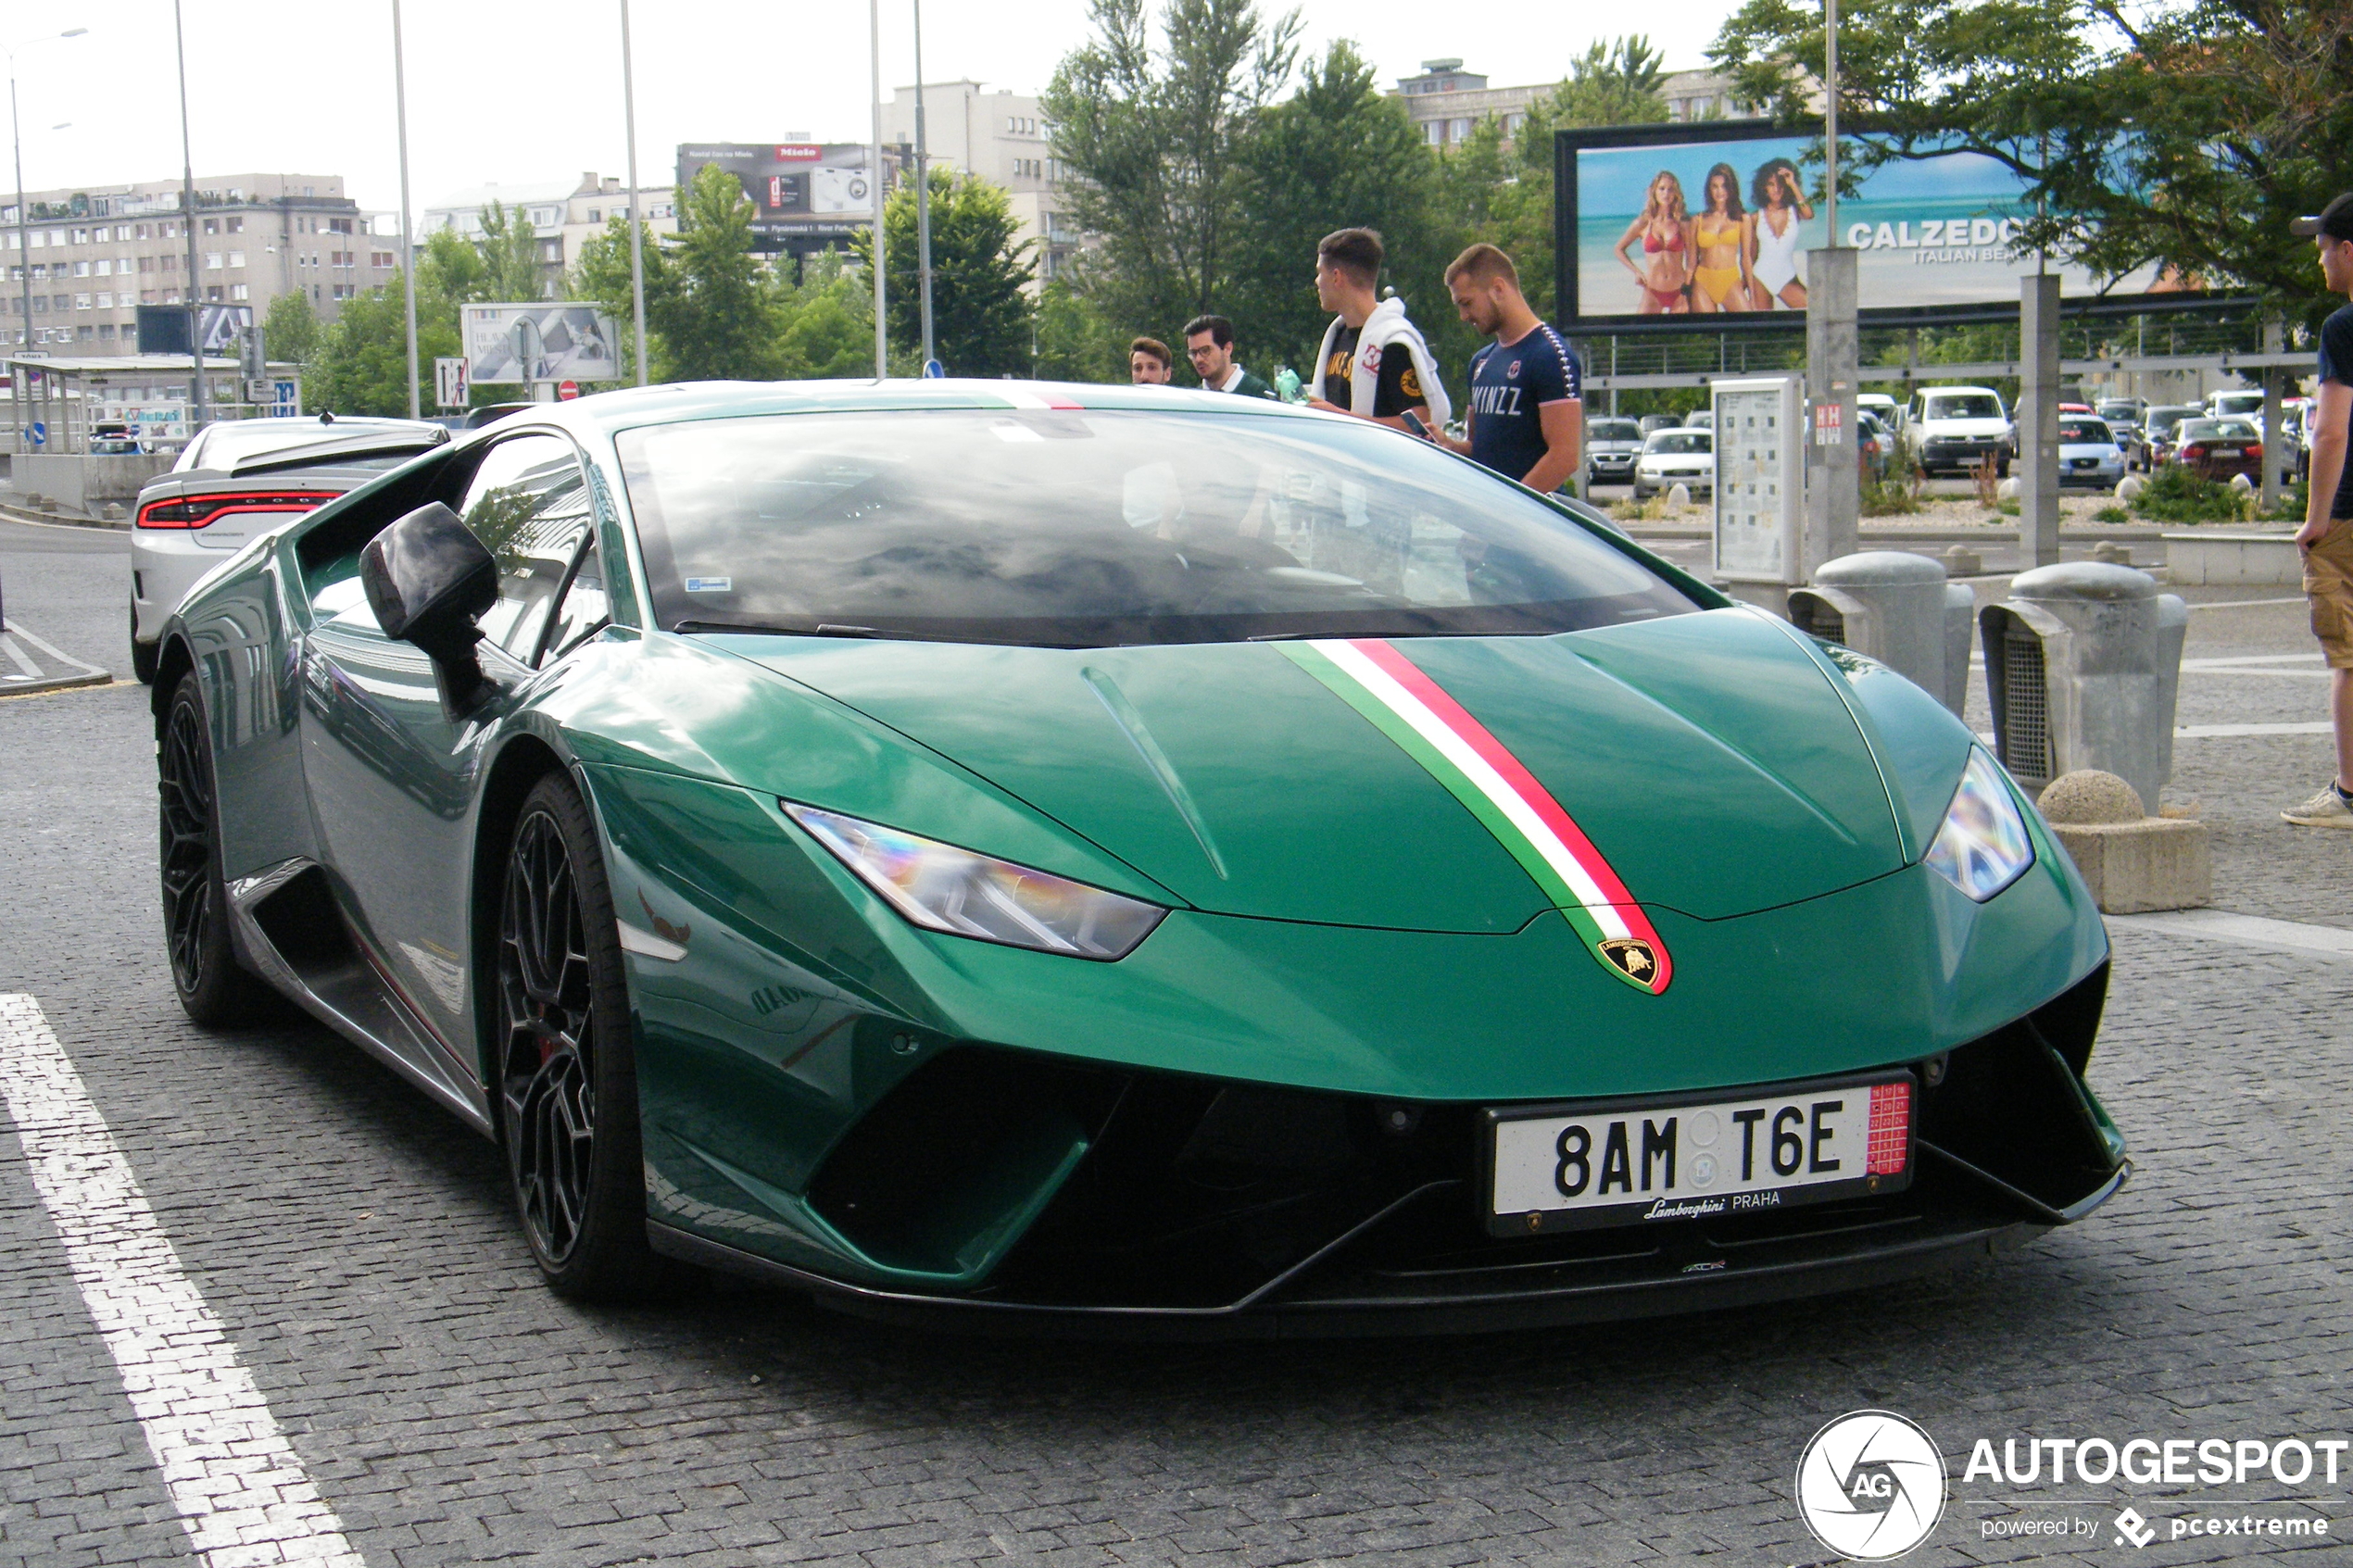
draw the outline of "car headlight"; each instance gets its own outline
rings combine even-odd
[[[1040,951],[1106,960],[1122,959],[1148,935],[1167,912],[1166,909],[889,827],[791,802],[782,802],[785,811],[912,922],[930,930]]]
[[[1974,901],[1985,902],[2015,881],[2033,863],[2034,855],[2024,820],[1996,763],[1981,748],[1974,748],[1943,823],[1926,857],[1926,862]]]

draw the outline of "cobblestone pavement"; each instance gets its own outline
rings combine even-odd
[[[1923,1424],[1946,1452],[1957,1499],[1915,1562],[2196,1562],[2284,1552],[2271,1537],[2170,1538],[2175,1517],[2300,1512],[2246,1502],[2309,1494],[2337,1533],[2353,1527],[2353,1465],[2330,1485],[2037,1486],[1959,1476],[1977,1439],[2353,1437],[2347,1160],[2334,1117],[2353,1099],[2353,972],[2312,958],[2138,932],[2119,935],[2113,1002],[2093,1076],[2133,1145],[2137,1176],[2101,1213],[2000,1261],[1900,1286],[1770,1310],[1501,1337],[1183,1349],[972,1341],[866,1325],[771,1291],[710,1279],[646,1308],[584,1311],[543,1291],[508,1210],[497,1152],[359,1052],[302,1020],[217,1035],[189,1027],[171,999],[154,900],[152,751],[138,686],[0,701],[0,991],[35,998],[172,1245],[353,1549],[371,1564],[860,1562],[1102,1564],[1820,1562],[1790,1499],[1799,1449],[1828,1418],[1862,1406],[1894,1409]],[[0,1129],[0,1564],[191,1562],[192,1548],[11,1123]],[[2318,737],[2182,742],[2177,784],[2220,829],[2226,908],[2347,925],[2353,837],[2287,829],[2271,813],[2326,775]],[[11,608],[67,650],[121,668],[120,534],[58,541],[0,526],[0,566]],[[2299,721],[2322,713],[2317,680],[2190,676],[2183,721]],[[2293,608],[2197,613],[2193,658],[2303,652]],[[2065,1519],[2095,1526],[2066,1540],[1988,1534],[1997,1521]],[[2119,1544],[2112,1518],[2128,1500],[2159,1528],[2145,1550]],[[2333,1533],[2308,1561],[2346,1557]]]

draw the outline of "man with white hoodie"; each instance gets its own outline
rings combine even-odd
[[[1433,358],[1423,337],[1407,318],[1401,298],[1378,299],[1376,290],[1385,252],[1378,232],[1362,228],[1337,231],[1319,242],[1315,275],[1320,304],[1337,314],[1325,333],[1317,360],[1318,373],[1311,406],[1403,429],[1408,412],[1432,432],[1442,426],[1452,411]]]

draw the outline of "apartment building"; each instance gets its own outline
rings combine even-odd
[[[22,221],[13,201],[0,209],[0,250],[7,256],[7,283],[0,308],[0,345],[80,357],[135,353],[135,307],[183,303],[191,295],[201,302],[250,306],[258,321],[280,295],[301,291],[322,320],[333,320],[343,301],[388,280],[397,264],[396,241],[374,234],[371,220],[345,194],[341,176],[250,173],[198,181],[195,214],[184,211],[180,180],[27,193]],[[188,223],[195,225],[193,275]]]
[[[456,193],[422,211],[419,237],[450,229],[471,240],[483,237],[483,214],[494,201],[510,215],[519,213],[534,231],[541,265],[544,297],[559,297],[565,274],[577,265],[587,241],[603,232],[611,218],[626,216],[630,200],[623,178],[584,170],[576,182],[556,182],[503,185],[495,182]],[[639,213],[649,234],[676,233],[674,190],[666,185],[639,188]]]
[[[1487,76],[1466,70],[1461,57],[1424,60],[1421,74],[1399,80],[1391,95],[1404,99],[1409,113],[1430,145],[1444,146],[1464,142],[1482,120],[1491,116],[1502,119],[1507,132],[1516,132],[1524,124],[1530,105],[1553,93],[1558,82],[1515,87],[1491,87]],[[1703,69],[1669,73],[1661,79],[1660,89],[1673,121],[1734,118],[1738,112],[1728,77]]]
[[[1006,190],[1023,238],[1039,242],[1033,254],[1040,281],[1052,278],[1068,261],[1081,242],[1055,199],[1062,175],[1051,147],[1051,128],[1036,97],[1005,90],[987,91],[978,82],[962,80],[924,84],[926,156],[934,162],[984,178]],[[901,167],[912,168],[916,87],[899,86],[883,110],[883,140],[898,146]]]

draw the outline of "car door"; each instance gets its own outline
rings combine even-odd
[[[363,596],[355,594],[312,629],[305,659],[305,767],[321,843],[380,972],[472,1073],[470,883],[472,806],[486,738],[535,667],[560,593],[593,544],[593,515],[579,458],[568,439],[549,433],[522,433],[489,447],[464,487],[459,512],[498,562],[498,598],[482,619],[479,658],[501,695],[461,719],[447,711],[433,665],[419,648],[384,636]],[[581,596],[581,614],[602,614],[600,594]]]

